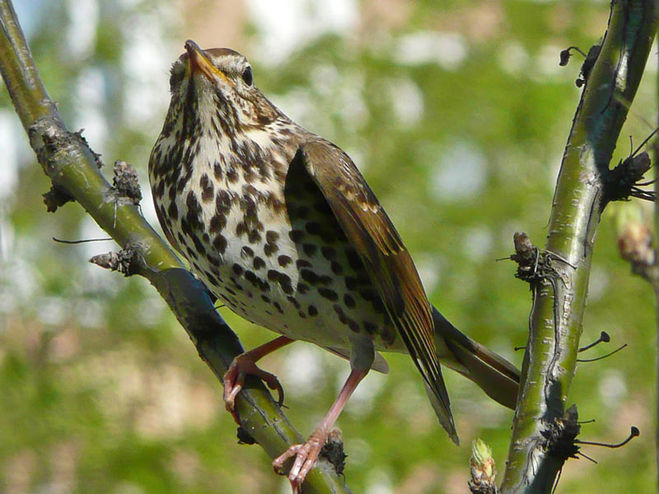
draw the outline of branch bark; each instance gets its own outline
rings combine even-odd
[[[622,126],[639,84],[656,30],[655,0],[620,0],[612,2],[609,23],[599,54],[587,78],[564,153],[553,202],[546,248],[549,263],[546,270],[532,283],[533,305],[530,316],[530,333],[522,371],[522,384],[515,416],[507,464],[501,491],[505,493],[549,493],[566,457],[551,449],[547,438],[555,425],[563,420],[568,391],[574,374],[587,292],[593,245],[601,214],[608,201],[605,181],[609,172],[609,163]]]
[[[203,285],[188,272],[181,261],[143,218],[132,201],[119,201],[116,192],[100,172],[98,158],[80,135],[67,130],[54,103],[49,97],[38,73],[10,0],[0,0],[0,70],[17,113],[30,139],[31,144],[45,172],[50,178],[56,191],[76,200],[119,245],[139,249],[139,261],[132,266],[133,272],[147,278],[165,300],[194,343],[200,356],[220,380],[234,357],[243,351],[239,340],[215,309]],[[241,426],[265,451],[271,458],[275,458],[292,444],[302,442],[302,437],[291,425],[261,381],[248,379],[245,389],[238,397],[236,406],[241,418]],[[305,493],[349,493],[343,480],[326,460],[321,460],[308,476],[305,485]]]

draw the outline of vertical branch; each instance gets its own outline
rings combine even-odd
[[[620,0],[612,2],[608,28],[599,54],[589,75],[573,123],[563,157],[554,197],[547,240],[545,269],[532,287],[534,299],[530,320],[530,334],[522,372],[522,385],[514,422],[507,466],[502,487],[504,493],[549,493],[565,458],[548,447],[547,437],[557,423],[563,419],[568,391],[574,374],[587,292],[593,245],[601,214],[608,200],[605,181],[609,173],[609,163],[620,131],[642,76],[656,28],[654,0]]]

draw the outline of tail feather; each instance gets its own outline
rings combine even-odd
[[[484,390],[487,395],[508,408],[515,409],[520,379],[520,374],[516,367],[502,357],[469,338],[453,326],[437,309],[433,307],[433,317],[435,329],[435,336],[438,349],[444,347],[448,348],[449,358],[447,359],[442,355],[442,362],[453,368],[473,381]],[[455,359],[455,363],[451,361],[451,357]]]
[[[428,384],[424,382],[424,386],[428,397],[431,404],[441,425],[446,431],[450,438],[456,445],[460,444],[459,439],[450,407],[450,404],[447,397],[445,401],[440,400],[436,393],[431,388]],[[446,391],[445,385],[443,388]]]

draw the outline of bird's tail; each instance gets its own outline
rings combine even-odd
[[[484,390],[487,395],[508,408],[515,409],[520,379],[520,371],[507,360],[466,336],[453,326],[437,309],[433,307],[433,316],[435,332],[435,341],[440,358],[443,363],[467,377]]]

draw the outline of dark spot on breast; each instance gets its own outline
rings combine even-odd
[[[215,276],[211,273],[207,271],[206,270],[205,275],[210,283],[215,286],[219,286],[221,283],[221,281]]]
[[[274,302],[273,305],[277,310],[279,312],[282,314],[284,313],[284,312],[281,306],[278,302]]]
[[[359,285],[358,279],[354,277],[348,276],[344,278],[344,281],[347,289],[353,291],[351,290],[356,290]]]
[[[343,268],[342,268],[341,264],[335,261],[332,261],[331,264],[331,269],[334,274],[339,275],[343,272]]]
[[[297,289],[297,290],[300,294],[304,294],[308,292],[310,289],[310,287],[304,283],[298,282]]]
[[[355,321],[351,319],[348,319],[348,325],[351,331],[358,333],[360,329],[359,326],[359,324]]]
[[[167,214],[169,221],[174,221],[178,219],[178,209],[175,202],[171,202],[168,208],[168,214]]]
[[[276,243],[279,238],[279,233],[275,232],[277,231],[268,230],[266,233],[266,241],[269,243]]]
[[[299,317],[303,319],[306,319],[307,315],[302,311],[300,310],[298,313]]]
[[[206,256],[206,251],[205,247],[202,242],[198,236],[192,236],[192,239],[196,250],[198,254],[202,256]]]
[[[203,174],[200,180],[200,186],[202,190],[201,198],[204,203],[210,202],[213,198],[214,186],[207,174]]]
[[[247,225],[242,221],[241,221],[237,223],[235,231],[237,236],[239,236],[239,237],[247,232]]]
[[[308,308],[308,314],[311,316],[316,316],[318,313],[318,311],[315,306],[311,305]]]
[[[332,260],[335,259],[336,255],[336,251],[337,250],[332,247],[324,246],[321,248],[321,252],[323,256],[324,257],[328,260]]]
[[[317,250],[317,246],[313,244],[310,244],[307,243],[303,244],[303,251],[308,257],[312,257],[315,253]]]
[[[338,304],[334,304],[333,307],[339,318],[339,321],[343,324],[347,324],[348,319],[343,310]]]
[[[293,289],[290,277],[288,275],[279,272],[275,270],[268,270],[267,275],[268,280],[278,283],[281,287],[284,292],[288,294],[292,294],[294,290]]]
[[[248,234],[248,240],[251,244],[255,244],[261,241],[261,234],[257,231],[259,230],[251,230]]]
[[[194,259],[194,260],[198,259],[198,255],[196,251],[189,246],[186,246],[186,251],[188,255],[188,259]]]
[[[215,199],[216,213],[222,216],[226,216],[230,212],[232,204],[232,200],[231,196],[229,192],[225,190],[219,190],[216,195]]]
[[[279,250],[277,244],[271,243],[266,243],[264,246],[264,254],[268,257],[272,256],[275,253]]]
[[[239,177],[237,170],[233,167],[229,167],[226,171],[226,175],[227,179],[230,183],[235,183],[238,181]]]
[[[356,303],[354,299],[351,295],[347,294],[345,294],[343,298],[344,302],[347,307],[351,308],[355,307]]]
[[[235,274],[239,276],[242,275],[242,274],[244,271],[243,267],[238,264],[233,264],[232,269]]]
[[[319,294],[323,297],[329,299],[330,301],[334,301],[338,300],[338,296],[336,292],[330,289],[323,287],[322,287],[318,289]]]
[[[214,238],[213,242],[213,246],[220,254],[224,253],[228,244],[226,238],[220,234],[219,234]]]
[[[218,181],[221,180],[223,173],[222,174],[222,169],[220,164],[216,159],[213,166],[213,170],[214,176]]]
[[[300,309],[300,303],[292,296],[287,296],[287,300],[297,309]]]
[[[270,303],[271,300],[270,299],[267,295],[261,295],[261,298],[264,302],[269,303]]]
[[[300,259],[296,260],[296,267],[299,269],[306,267],[312,267],[312,266],[311,262],[308,261],[303,259]]]
[[[300,272],[301,278],[309,283],[313,286],[323,284],[327,284],[331,283],[331,279],[329,276],[319,275],[309,269],[302,269]]]
[[[200,225],[201,207],[193,191],[189,191],[186,197],[186,205],[188,210],[186,215],[186,219],[190,226],[194,228]]]
[[[351,249],[346,249],[346,255],[348,259],[348,261],[353,270],[359,270],[362,268],[362,264],[361,260],[359,256],[355,250],[350,248]]]
[[[278,257],[278,262],[281,267],[285,267],[292,262],[292,258],[290,256],[286,255],[281,255],[279,256]]]
[[[254,255],[254,251],[248,246],[243,246],[241,249],[241,257],[244,258],[253,257]]]
[[[224,215],[216,214],[211,218],[209,229],[210,233],[217,233],[223,230],[226,225],[226,218]]]
[[[244,275],[245,279],[249,282],[254,286],[259,286],[261,285],[261,281],[259,277],[252,271],[251,270],[247,270]]]
[[[289,232],[289,237],[293,242],[298,243],[301,241],[305,234],[302,230],[294,229]]]
[[[259,258],[258,256],[253,259],[253,265],[254,269],[258,270],[264,268],[266,265],[265,261],[260,257]]]

